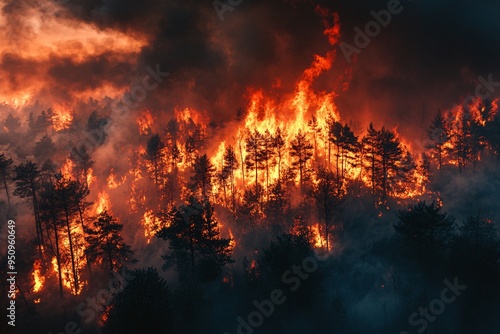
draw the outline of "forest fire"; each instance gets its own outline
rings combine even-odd
[[[109,195],[104,191],[98,193],[98,199],[94,205],[94,211],[96,216],[105,210],[110,210],[111,206]]]
[[[52,110],[52,125],[55,131],[60,131],[65,130],[69,128],[73,120],[73,116],[71,111],[66,109],[63,107],[57,107]]]
[[[122,185],[125,181],[126,180],[126,176],[123,176],[121,180],[117,180],[117,176],[114,174],[114,170],[112,168],[107,179],[107,184],[109,189],[115,189]]]
[[[153,124],[153,118],[150,112],[151,111],[146,110],[139,115],[136,121],[139,128],[139,134],[141,135],[145,135],[149,134],[150,131]]]
[[[177,1],[152,3],[145,7],[128,1],[50,2],[0,0],[0,26],[9,31],[0,40],[0,77],[6,85],[0,94],[1,127],[0,138],[1,212],[21,223],[19,243],[29,263],[18,289],[28,312],[58,312],[51,319],[73,319],[75,310],[86,330],[105,333],[171,330],[178,333],[225,332],[227,318],[249,326],[253,319],[240,316],[249,310],[247,299],[260,310],[267,300],[251,301],[269,293],[274,306],[286,302],[262,332],[346,332],[349,323],[353,332],[397,331],[414,303],[432,289],[416,289],[416,271],[439,272],[481,286],[470,266],[493,283],[498,276],[497,192],[500,155],[500,101],[493,81],[478,80],[488,95],[460,97],[470,92],[472,66],[460,66],[461,85],[454,75],[431,84],[418,70],[387,63],[388,51],[380,48],[401,32],[395,29],[370,39],[370,47],[346,47],[355,20],[342,20],[336,5],[314,5],[315,1],[258,2],[239,7],[216,1],[214,17],[207,18],[208,9]],[[145,328],[136,327],[131,314],[148,315]],[[97,302],[93,318],[79,305]],[[367,10],[381,19],[393,12]],[[383,308],[384,323],[372,312]],[[205,326],[200,319],[224,319]],[[15,24],[22,24],[22,36],[15,35]],[[370,325],[360,330],[357,322]]]
[[[319,249],[325,249],[327,245],[326,239],[322,233],[320,232],[321,228],[319,223],[311,226],[311,230],[313,238],[314,246],[315,247]],[[331,242],[330,240],[330,244],[331,246]],[[330,249],[326,250],[329,251],[329,250]]]
[[[45,277],[41,274],[41,260],[37,259],[34,264],[33,266],[33,270],[32,274],[34,282],[32,291],[35,293],[40,292],[43,286],[45,281]]]

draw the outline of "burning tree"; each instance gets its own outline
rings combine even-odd
[[[108,214],[107,210],[104,210],[96,217],[91,227],[86,227],[85,231],[87,235],[85,239],[88,245],[87,249],[85,251],[88,256],[88,259],[93,263],[107,263],[111,274],[123,267],[124,263],[129,260],[133,254],[133,252],[130,247],[123,240],[120,234],[123,228],[123,224],[120,224],[116,218]]]
[[[430,143],[425,147],[431,151],[431,155],[435,160],[437,164],[437,168],[440,170],[442,169],[444,162],[444,158],[447,153],[447,149],[445,145],[448,141],[450,137],[448,128],[446,120],[443,114],[440,110],[435,116],[431,123],[430,127],[427,131],[428,138]]]
[[[16,184],[14,195],[31,200],[34,216],[36,228],[37,240],[39,246],[44,244],[42,228],[40,221],[39,203],[37,195],[39,187],[39,183],[40,171],[36,163],[29,161],[14,167],[15,175],[14,180]]]
[[[309,176],[309,172],[307,163],[313,155],[313,147],[308,141],[304,133],[299,130],[293,141],[291,143],[291,149],[290,154],[295,160],[292,162],[292,166],[298,171],[300,187],[301,191],[304,191],[305,187],[305,180],[307,180]]]
[[[263,153],[264,145],[264,138],[262,134],[256,129],[252,132],[248,132],[245,142],[247,154],[245,158],[245,164],[248,171],[255,171],[255,187],[259,185],[258,171],[265,168],[264,161],[265,161],[265,157]]]
[[[336,175],[326,168],[320,168],[316,174],[316,181],[313,186],[311,193],[311,197],[314,199],[320,219],[324,222],[324,229],[327,251],[329,251],[329,238],[332,222],[335,212],[337,212],[344,199],[346,192],[341,177]]]
[[[208,191],[211,189],[212,179],[215,172],[215,168],[208,158],[206,154],[196,158],[193,167],[193,176],[191,177],[193,189],[194,191],[198,191],[200,193],[203,200],[206,200]]]
[[[157,192],[159,192],[160,183],[161,179],[163,164],[164,150],[163,152],[165,146],[159,135],[155,134],[148,140],[146,152],[143,156],[152,164],[152,176]]]
[[[3,154],[0,154],[0,173],[5,190],[9,207],[10,205],[10,197],[9,190],[7,182],[10,178],[9,176],[10,174],[10,167],[13,162],[14,161],[10,158],[6,158],[5,154],[1,153]]]
[[[86,146],[82,145],[78,147],[73,147],[71,152],[69,158],[73,162],[76,167],[77,175],[79,179],[86,183],[87,187],[89,186],[89,181],[87,176],[91,170],[94,164],[94,162],[91,157]]]
[[[235,172],[239,167],[239,165],[234,148],[230,146],[225,149],[224,155],[224,162],[223,166],[222,171],[224,178],[229,179],[230,183],[231,199],[231,207],[234,212],[236,205],[236,191],[235,176]]]
[[[173,207],[165,218],[165,227],[157,233],[157,237],[170,241],[169,247],[172,251],[171,254],[164,256],[165,261],[165,268],[169,268],[172,264],[176,264],[181,277],[189,277],[192,281],[200,280],[211,280],[221,273],[222,269],[226,263],[231,262],[231,250],[230,239],[221,238],[217,220],[214,214],[214,209],[208,200],[201,202],[197,201],[194,197],[190,197],[189,204],[180,206],[179,209]]]

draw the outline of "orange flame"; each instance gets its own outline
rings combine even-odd
[[[53,110],[52,117],[52,121],[53,127],[55,131],[61,131],[69,128],[72,123],[73,119],[73,115],[71,111],[63,107],[58,107],[60,108],[54,108]]]
[[[150,111],[149,110],[145,110],[137,117],[136,122],[137,123],[140,135],[146,135],[150,133],[151,128],[153,124],[153,118]]]
[[[31,290],[35,293],[39,292],[42,288],[45,281],[45,277],[41,275],[41,260],[38,259],[34,262],[32,275],[34,280],[33,290]]]
[[[101,191],[98,195],[98,199],[96,203],[94,205],[94,211],[96,215],[97,215],[104,211],[105,209],[108,210],[110,209],[110,201],[109,196],[105,191]]]

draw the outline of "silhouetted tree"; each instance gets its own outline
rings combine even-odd
[[[418,204],[410,205],[407,210],[400,210],[398,215],[399,221],[394,225],[395,231],[404,237],[409,243],[410,248],[414,250],[419,255],[423,261],[436,261],[443,255],[443,251],[448,245],[453,236],[455,225],[455,219],[441,212],[441,207],[434,202],[428,205],[424,202],[419,202]]]
[[[280,234],[285,232],[285,226],[287,219],[287,215],[291,207],[290,195],[287,189],[283,183],[278,181],[270,186],[269,197],[265,207],[265,215],[267,219],[272,225],[274,232],[278,231]]]
[[[194,124],[194,130],[187,137],[185,144],[186,154],[187,152],[186,160],[189,164],[193,164],[195,161],[199,151],[203,146],[205,138],[204,132],[200,124]]]
[[[469,216],[460,229],[454,245],[455,261],[467,275],[474,276],[479,280],[486,279],[486,276],[491,277],[493,273],[500,274],[498,267],[498,261],[500,258],[500,244],[494,224],[491,219],[483,218],[479,212],[476,216]]]
[[[147,269],[138,269],[131,272],[123,290],[119,292],[112,298],[107,311],[104,316],[106,320],[102,329],[102,334],[113,334],[117,333],[130,334],[142,333],[145,330],[155,333],[174,333],[171,331],[173,310],[172,299],[172,295],[166,281],[160,276],[155,268],[149,268]]]
[[[311,195],[314,200],[318,210],[319,218],[324,222],[325,230],[326,249],[329,250],[329,237],[334,215],[337,212],[344,199],[346,192],[343,188],[343,183],[341,177],[336,175],[326,168],[320,168],[316,174],[316,181],[313,186],[311,193]]]
[[[212,279],[221,272],[222,268],[226,263],[231,261],[230,256],[231,248],[229,239],[220,238],[220,232],[217,226],[217,221],[213,214],[213,208],[207,200],[202,203],[198,202],[195,198],[191,197],[189,204],[180,206],[179,209],[173,207],[165,218],[166,227],[162,228],[157,234],[158,237],[170,241],[169,246],[173,253],[162,257],[166,260],[164,268],[168,268],[173,264],[177,265],[177,268],[182,277],[188,276],[194,281],[199,279],[204,280],[208,280]],[[190,274],[187,272],[189,267]]]
[[[434,117],[428,130],[427,131],[427,135],[430,143],[425,146],[431,151],[431,155],[435,160],[437,164],[437,168],[441,170],[444,163],[444,158],[447,154],[447,150],[444,145],[449,141],[450,137],[448,126],[446,120],[441,111],[439,111]]]
[[[305,135],[299,130],[298,134],[294,138],[291,143],[291,149],[290,154],[294,159],[292,166],[298,171],[300,183],[301,190],[304,191],[304,182],[308,177],[308,171],[307,162],[311,159],[313,146],[309,143]]]
[[[234,212],[236,205],[236,188],[234,174],[235,170],[238,169],[239,165],[237,160],[235,151],[233,147],[229,145],[226,149],[224,153],[223,160],[224,161],[222,173],[227,176],[230,181],[231,199],[232,205],[232,209]]]
[[[313,136],[314,152],[314,160],[317,161],[318,157],[318,149],[317,138],[320,131],[321,130],[318,123],[317,119],[313,114],[312,119],[308,121],[308,125],[309,129]]]
[[[379,135],[379,131],[375,130],[373,123],[370,123],[367,134],[362,139],[363,158],[364,165],[362,166],[364,171],[369,177],[373,195],[376,195],[377,185],[376,181],[379,175],[380,167],[378,152],[379,145],[378,141]]]
[[[14,167],[15,174],[14,179],[16,186],[14,193],[15,196],[19,196],[21,198],[31,200],[33,208],[36,228],[38,245],[44,245],[42,229],[40,222],[38,203],[37,192],[39,188],[39,183],[40,171],[38,168],[37,164],[30,161],[26,162]]]
[[[284,156],[285,152],[285,147],[286,143],[284,138],[283,138],[281,129],[278,127],[273,137],[273,145],[276,153],[277,159],[278,176],[277,181],[281,183],[281,176],[282,160]]]
[[[289,309],[296,308],[306,308],[319,295],[320,291],[319,287],[321,276],[319,272],[306,272],[302,266],[306,259],[314,259],[314,253],[308,234],[302,234],[294,235],[290,234],[283,234],[272,241],[268,247],[263,249],[261,255],[258,259],[258,277],[264,289],[279,289],[284,292]]]
[[[42,111],[40,115],[38,117],[36,121],[36,127],[40,132],[42,131],[46,131],[47,127],[51,126],[52,124],[51,120],[52,114],[52,109],[49,108],[47,111]]]
[[[41,140],[35,143],[34,150],[34,155],[37,159],[39,161],[44,161],[41,159],[49,159],[53,156],[56,151],[56,147],[52,140],[49,136],[45,135],[41,138]]]
[[[335,153],[336,161],[336,171],[338,177],[340,174],[340,167],[339,163],[340,159],[340,144],[342,140],[343,142],[343,127],[341,123],[337,121],[333,121],[330,125],[329,132],[329,140],[333,145],[334,143],[336,155]]]
[[[358,156],[359,152],[359,147],[358,138],[347,124],[345,124],[342,129],[342,135],[340,143],[340,154],[342,161],[342,171],[341,175],[343,179],[348,165],[351,167],[357,167]]]
[[[275,152],[274,148],[273,137],[270,132],[266,130],[262,137],[262,157],[264,165],[264,168],[266,172],[266,194],[270,193],[269,192],[269,169],[274,166],[275,162],[274,163]]]
[[[124,241],[120,234],[123,228],[123,224],[120,224],[117,219],[108,214],[107,210],[104,210],[96,217],[91,227],[85,228],[87,245],[86,252],[88,254],[89,260],[95,263],[108,263],[110,272],[117,271],[123,266],[125,261],[130,260],[133,253],[130,247]]]
[[[496,113],[495,115],[491,117],[491,121],[487,123],[485,127],[486,139],[493,152],[497,157],[497,162],[500,161],[500,113]]]
[[[9,132],[14,133],[18,132],[19,129],[21,125],[20,119],[17,117],[16,117],[11,113],[9,113],[4,122],[5,129],[6,128],[7,128]]]
[[[200,192],[203,199],[207,198],[207,192],[210,192],[213,176],[214,178],[215,168],[208,158],[205,153],[202,157],[197,157],[193,166],[193,176],[190,178],[193,183],[193,189],[197,190]]]
[[[379,137],[378,141],[379,145],[380,165],[381,177],[381,182],[382,200],[385,202],[389,193],[393,186],[394,179],[396,178],[398,170],[398,166],[402,158],[402,149],[400,144],[396,137],[395,133],[384,128],[379,133]]]
[[[263,148],[263,143],[264,139],[262,134],[255,128],[254,132],[250,132],[247,136],[245,142],[246,150],[247,154],[245,160],[246,169],[250,171],[255,171],[255,188],[258,184],[258,171],[265,168],[264,164],[264,157],[262,152]]]
[[[40,190],[40,201],[39,205],[40,211],[40,220],[45,225],[47,232],[48,246],[56,260],[58,271],[59,294],[62,299],[63,296],[62,264],[62,257],[60,243],[60,228],[63,224],[63,213],[61,208],[58,204],[58,195],[55,180],[48,179],[41,183]],[[54,238],[54,242],[52,242],[52,237]]]
[[[89,154],[86,146],[82,144],[80,147],[73,147],[73,148],[68,158],[75,163],[76,170],[79,180],[82,180],[89,187],[87,176],[90,170],[94,166],[94,162]]]
[[[10,178],[10,167],[13,162],[14,161],[10,158],[6,158],[5,154],[1,153],[3,154],[0,154],[0,173],[7,197],[7,199],[9,207],[10,207],[10,196],[7,182]]]
[[[159,187],[161,174],[163,165],[162,160],[164,156],[163,150],[165,146],[158,134],[156,134],[151,136],[147,143],[146,152],[144,156],[153,166],[153,178],[157,192],[159,191]]]

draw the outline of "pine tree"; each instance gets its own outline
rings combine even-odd
[[[305,181],[308,177],[308,169],[307,164],[313,155],[312,151],[313,147],[308,141],[305,135],[299,130],[298,134],[296,135],[294,139],[291,143],[291,148],[290,155],[294,158],[295,162],[292,162],[292,166],[297,170],[299,174],[300,186],[302,191],[304,191],[304,187]]]
[[[34,150],[34,155],[37,159],[38,161],[42,161],[42,159],[51,159],[52,157],[56,151],[56,147],[54,143],[50,137],[46,135],[44,135],[41,139],[41,140],[35,143]]]
[[[55,184],[51,179],[43,182],[40,187],[40,219],[45,225],[47,232],[48,246],[56,260],[58,271],[59,292],[61,299],[63,296],[62,264],[62,254],[60,246],[60,229],[63,220],[62,215],[62,211],[58,203],[58,196]],[[52,243],[52,235],[54,239]]]
[[[395,231],[401,235],[409,242],[408,246],[413,250],[416,255],[420,257],[422,261],[436,260],[438,256],[443,254],[444,247],[448,245],[453,236],[455,225],[455,219],[440,211],[442,208],[435,203],[427,204],[424,202],[419,202],[418,204],[410,205],[407,210],[401,210],[398,215],[399,221],[394,225]]]
[[[193,164],[200,150],[203,146],[205,138],[204,132],[200,124],[193,124],[194,130],[187,137],[185,145],[185,149],[187,154],[186,159],[189,164]]]
[[[262,134],[256,128],[253,133],[249,133],[246,138],[245,144],[247,153],[245,160],[246,169],[250,171],[255,171],[255,188],[258,184],[258,171],[264,168],[263,161],[264,163],[264,157],[262,152],[263,148],[263,143],[264,139]]]
[[[6,158],[5,154],[3,153],[1,154],[0,155],[0,173],[7,197],[7,199],[9,207],[10,207],[10,197],[9,190],[7,182],[10,178],[10,167],[14,161],[10,158]]]
[[[377,189],[377,185],[376,181],[379,175],[379,162],[380,160],[378,154],[378,143],[379,131],[375,130],[372,123],[370,123],[367,135],[364,136],[362,140],[363,154],[365,165],[361,167],[370,178],[371,183],[372,193],[375,197]]]
[[[38,117],[36,121],[36,125],[37,131],[41,132],[45,132],[47,128],[47,127],[51,126],[52,109],[48,109],[47,111],[42,111],[40,115]]]
[[[333,216],[343,202],[346,193],[343,187],[342,179],[326,168],[320,168],[316,174],[316,181],[311,192],[311,196],[314,200],[319,214],[320,219],[324,222],[325,230],[326,249],[329,250],[329,236],[331,228]]]
[[[20,119],[17,117],[16,117],[11,113],[10,112],[4,122],[4,125],[10,133],[17,133],[21,125]]]
[[[343,179],[348,165],[352,168],[356,167],[358,158],[359,151],[359,147],[358,138],[346,123],[342,128],[341,134],[340,147],[340,155],[342,163],[341,174]]]
[[[153,178],[155,185],[157,193],[159,192],[160,180],[162,174],[163,166],[164,148],[165,146],[160,137],[158,133],[150,137],[147,144],[146,152],[143,157],[148,160],[152,164],[153,168]]]
[[[387,130],[383,127],[379,134],[379,149],[381,169],[382,183],[381,182],[382,200],[385,202],[391,190],[398,171],[398,166],[402,158],[402,150],[400,142],[398,141],[394,132]]]
[[[343,127],[341,123],[337,121],[333,121],[330,125],[329,132],[329,139],[332,144],[334,144],[335,150],[336,165],[336,169],[337,178],[340,174],[340,166],[339,162],[341,157],[340,150],[341,143],[343,140]]]
[[[87,245],[86,253],[90,261],[94,263],[107,263],[109,269],[111,274],[123,267],[124,263],[129,260],[133,254],[133,252],[130,247],[124,241],[120,233],[123,228],[123,224],[120,224],[118,220],[109,214],[106,209],[96,217],[91,227],[85,228]]]
[[[430,150],[433,157],[437,163],[438,170],[442,169],[447,151],[444,145],[450,140],[450,136],[447,123],[441,111],[439,111],[435,116],[431,123],[430,127],[427,131],[427,135],[430,143],[426,145],[426,148]]]
[[[193,189],[199,191],[203,199],[207,199],[207,194],[211,189],[212,179],[214,176],[215,168],[208,158],[206,154],[202,156],[196,158],[193,167],[193,175],[190,180],[193,181]]]
[[[236,189],[234,173],[235,171],[239,167],[234,148],[230,146],[226,148],[223,159],[224,160],[223,171],[224,175],[227,175],[230,181],[230,185],[232,205],[232,210],[235,211],[236,203]]]
[[[317,161],[318,159],[318,148],[317,141],[318,133],[320,132],[320,128],[318,124],[317,118],[313,115],[311,119],[311,120],[308,121],[308,125],[310,132],[313,136],[314,152],[314,160]]]
[[[274,165],[274,160],[275,154],[274,146],[273,137],[267,129],[262,138],[262,157],[266,174],[266,193],[269,194],[269,171]]]
[[[39,187],[40,170],[38,168],[37,164],[30,161],[27,162],[14,167],[16,187],[14,193],[14,195],[24,199],[29,199],[32,203],[35,221],[38,245],[41,246],[44,244],[43,235],[40,220],[37,194]]]
[[[213,208],[209,202],[205,200],[201,203],[191,196],[187,205],[183,205],[178,209],[173,207],[166,219],[166,226],[157,233],[157,237],[170,241],[169,247],[172,251],[171,254],[164,256],[165,262],[164,268],[168,268],[173,264],[177,265],[178,270],[181,275],[190,277],[192,281],[201,280],[210,280],[219,274],[225,264],[232,261],[230,257],[231,251],[230,240],[221,238],[217,221],[214,216]]]
[[[275,150],[277,158],[278,177],[276,181],[281,182],[281,176],[282,160],[284,156],[286,143],[284,138],[283,138],[281,129],[278,127],[274,136],[273,137],[273,146]]]
[[[70,154],[69,159],[75,163],[77,174],[79,180],[83,180],[87,186],[89,186],[87,176],[90,170],[94,166],[94,162],[89,154],[86,146],[82,144],[80,147],[73,147],[73,148]]]

